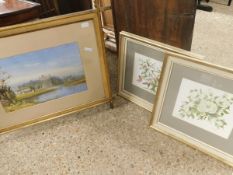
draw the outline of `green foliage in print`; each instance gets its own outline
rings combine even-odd
[[[211,122],[213,122],[216,127],[219,128],[224,128],[227,124],[225,120],[224,121],[224,116],[230,113],[230,108],[233,103],[233,96],[226,94],[219,96],[220,95],[215,95],[210,91],[204,91],[201,89],[192,89],[194,90],[190,90],[189,96],[188,96],[186,101],[184,102],[179,110],[180,113],[182,117],[191,118],[199,120],[205,120]]]
[[[139,68],[141,73],[138,76],[138,77],[137,81],[141,83],[146,86],[147,89],[156,93],[158,86],[160,76],[161,68],[157,68],[159,67],[155,65],[157,63],[153,63],[149,60],[151,59],[141,59],[140,62],[140,66]]]

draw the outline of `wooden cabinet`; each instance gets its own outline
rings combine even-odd
[[[118,42],[118,36],[119,32],[123,30],[168,44],[188,50],[192,49],[191,48],[192,38],[195,19],[196,9],[196,0],[133,0],[111,0],[115,29],[116,37]]]

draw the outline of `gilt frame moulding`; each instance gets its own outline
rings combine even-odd
[[[189,58],[189,59],[174,55],[168,55],[164,63],[159,87],[152,114],[151,127],[156,130],[187,144],[233,167],[233,153],[232,149],[233,145],[233,135],[232,131],[233,127],[233,122],[232,118],[233,110],[233,93],[232,89],[233,81],[233,70],[205,62],[201,60]]]
[[[123,31],[120,34],[119,62],[118,63],[118,94],[123,97],[148,110],[152,112],[154,100],[156,94],[156,90],[155,86],[158,87],[159,78],[164,58],[166,57],[166,54],[171,53],[182,55],[188,58],[193,57],[200,59],[204,59],[204,57],[200,55],[178,48],[159,42],[127,32]],[[140,74],[144,72],[140,70],[140,63],[143,59],[144,62],[149,61],[153,72],[153,76],[157,77],[157,80],[154,79],[150,89],[150,85],[148,85],[148,81],[153,78],[148,77],[149,80],[147,81],[142,80]],[[149,86],[149,90],[147,87],[145,86]],[[141,80],[139,83],[139,79]]]
[[[112,104],[112,97],[109,78],[108,67],[106,59],[100,20],[97,9],[88,11],[75,13],[22,24],[9,27],[0,28],[0,91],[0,133],[4,133],[10,131],[39,123],[63,116],[106,103]]]

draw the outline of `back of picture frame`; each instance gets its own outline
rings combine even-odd
[[[109,80],[109,76],[99,16],[96,10],[91,10],[84,12],[71,14],[13,26],[0,29],[0,125],[0,133],[5,132],[62,116],[105,103],[112,102],[112,98]]]

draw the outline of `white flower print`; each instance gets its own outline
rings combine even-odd
[[[211,91],[212,90],[204,91],[201,89],[194,89],[190,90],[189,95],[186,100],[187,101],[184,101],[179,110],[180,113],[182,117],[186,117],[195,119],[200,120],[208,120],[209,122],[213,122],[216,127],[219,128],[224,128],[227,124],[223,118],[225,115],[230,113],[230,107],[233,103],[233,96],[230,96],[225,94],[221,96],[214,95]]]

